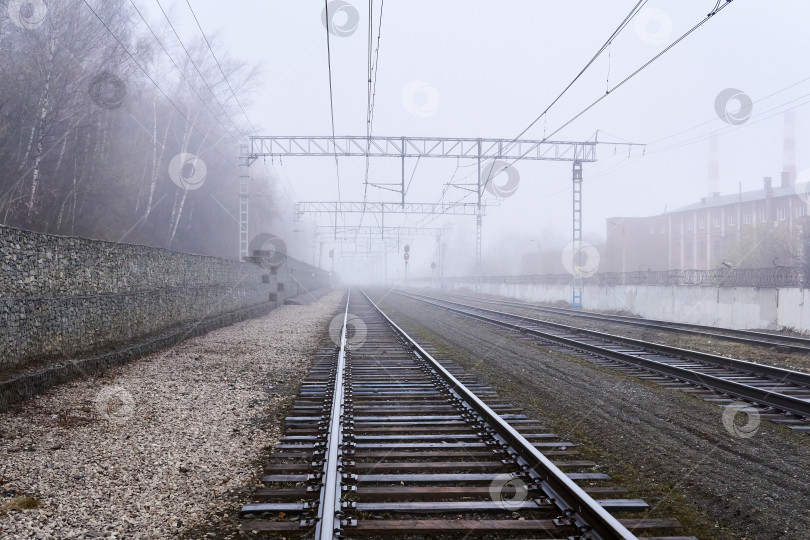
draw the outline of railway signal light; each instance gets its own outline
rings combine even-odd
[[[405,253],[404,254],[404,260],[407,262],[409,259],[409,253],[407,252]]]
[[[405,245],[404,247],[404,251],[405,253],[409,253],[410,249],[409,245]]]

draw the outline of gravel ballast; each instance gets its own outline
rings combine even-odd
[[[449,296],[446,300],[513,314],[544,321],[568,325],[583,329],[623,336],[635,339],[698,351],[792,370],[810,372],[810,356],[797,352],[785,352],[776,347],[769,347],[738,343],[720,338],[713,338],[651,328],[645,328],[605,321],[597,321],[574,316],[553,314],[510,305],[496,305],[485,302],[479,302],[472,298],[461,298]],[[485,300],[502,300],[514,303],[515,299],[481,296]],[[426,290],[419,293],[436,296],[436,292]],[[473,293],[465,293],[468,297]]]
[[[138,538],[207,537],[206,529],[217,530],[218,513],[233,514],[234,494],[254,485],[262,450],[278,441],[282,428],[280,420],[310,366],[312,354],[323,339],[329,322],[338,310],[344,293],[336,290],[311,305],[285,305],[262,317],[222,328],[98,376],[63,385],[19,405],[0,416],[0,538]]]
[[[631,491],[627,496],[643,498],[653,506],[651,517],[676,517],[686,526],[681,532],[703,539],[757,538],[806,539],[810,529],[809,490],[807,480],[810,470],[810,438],[763,420],[748,437],[737,436],[724,423],[723,409],[686,393],[627,376],[618,371],[597,367],[585,360],[555,352],[532,340],[524,340],[506,330],[395,294],[376,292],[371,297],[416,340],[437,347],[442,358],[450,359],[476,374],[482,382],[493,386],[503,398],[525,410],[530,416],[547,419],[549,429],[580,446],[584,456],[601,464],[600,471],[611,475]]]

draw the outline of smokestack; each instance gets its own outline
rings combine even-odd
[[[796,157],[795,124],[795,118],[793,110],[789,110],[784,113],[784,134],[782,186],[792,185],[795,183],[797,174]]]
[[[718,140],[716,136],[714,136],[709,139],[708,164],[708,187],[707,192],[710,197],[715,193],[719,192],[719,161]]]
[[[772,189],[772,177],[764,177],[763,181],[764,189],[768,195],[771,193]]]

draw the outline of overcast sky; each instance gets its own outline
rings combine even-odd
[[[604,236],[607,217],[657,214],[694,202],[707,193],[708,136],[719,135],[721,193],[760,188],[763,176],[778,178],[783,166],[783,111],[792,108],[796,118],[798,171],[810,169],[810,41],[810,3],[805,0],[737,0],[604,100],[554,136],[556,140],[588,140],[599,130],[601,140],[647,143],[646,154],[602,144],[597,149],[598,162],[584,165],[584,226],[588,238]],[[387,0],[383,7],[373,129],[374,135],[512,138],[528,126],[575,76],[635,5],[636,0],[588,1]],[[329,135],[330,123],[326,32],[321,20],[323,1],[192,0],[205,32],[216,35],[230,55],[261,66],[262,80],[247,110],[254,124],[266,135]],[[526,161],[517,164],[521,183],[515,195],[488,209],[484,224],[484,252],[490,260],[504,260],[523,250],[562,249],[571,236],[571,172],[569,163]],[[651,0],[608,50],[524,138],[539,139],[552,132],[700,21],[715,6],[715,0]],[[354,9],[360,20],[354,33],[330,36],[336,134],[366,135],[368,2],[349,0],[337,23],[349,23]],[[330,158],[289,158],[280,174],[289,178],[291,197],[298,200],[337,200],[335,162]],[[456,159],[420,161],[407,197],[410,202],[435,202],[457,167]],[[738,89],[753,100],[751,117],[739,124],[723,121],[714,109],[717,95],[728,88]],[[364,159],[340,159],[342,200],[362,200]],[[438,218],[430,226],[453,224],[454,260],[474,247],[474,218]],[[399,159],[373,159],[369,175],[374,182],[399,180]],[[199,33],[184,0],[167,0],[185,38]],[[433,257],[433,244],[424,240],[411,268],[424,270]],[[395,200],[396,194],[370,189],[369,200]],[[462,162],[455,179],[474,172],[472,161]],[[158,17],[152,0],[134,0]],[[447,201],[465,196],[461,190],[448,190]],[[375,45],[380,4],[374,1]],[[416,159],[407,162],[407,175],[412,174]],[[414,215],[406,223],[429,222]],[[728,109],[733,115],[739,102],[731,101]]]

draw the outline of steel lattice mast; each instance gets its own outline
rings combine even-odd
[[[477,276],[481,276],[482,225],[484,212],[483,191],[491,178],[482,179],[482,160],[502,160],[512,163],[521,160],[563,161],[572,162],[573,202],[573,261],[574,277],[572,303],[575,307],[581,307],[582,281],[576,270],[582,239],[582,162],[596,162],[596,145],[601,143],[596,140],[583,142],[484,138],[349,136],[256,136],[248,137],[240,156],[240,258],[247,256],[247,243],[242,241],[247,235],[247,167],[258,158],[271,157],[386,157],[402,159],[402,175],[400,185],[401,203],[340,202],[298,203],[296,214],[326,212],[395,213],[394,207],[399,206],[399,213],[463,214],[476,216],[476,260]],[[477,163],[477,203],[424,204],[405,202],[405,158],[430,158],[476,159]],[[614,146],[633,147],[645,145],[609,142]],[[447,206],[455,210],[438,211]]]

